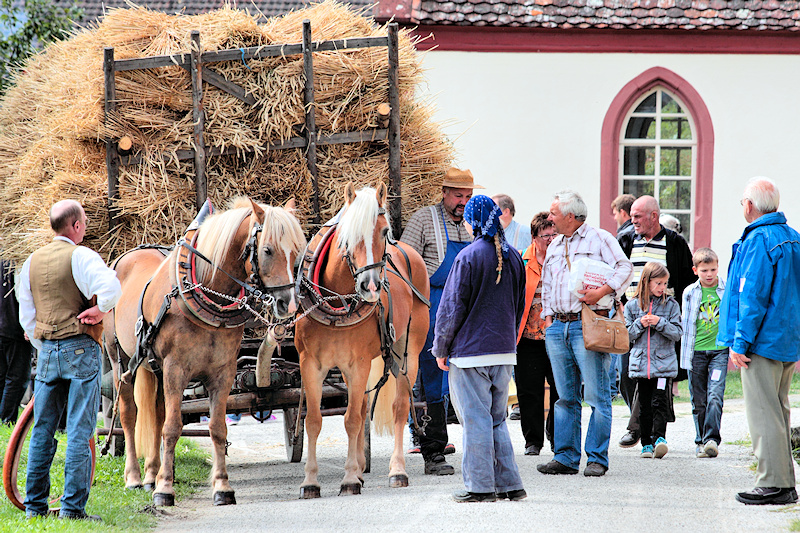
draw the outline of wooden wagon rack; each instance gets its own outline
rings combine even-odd
[[[249,105],[256,105],[255,98],[238,85],[227,80],[222,76],[204,67],[215,62],[229,61],[246,62],[250,60],[303,54],[305,80],[304,93],[305,121],[305,135],[279,142],[265,143],[264,150],[303,148],[312,182],[313,224],[320,224],[319,191],[316,148],[321,145],[389,140],[389,210],[395,235],[401,235],[401,174],[398,75],[399,56],[398,47],[398,24],[389,23],[387,37],[369,37],[311,42],[311,21],[303,21],[303,43],[284,44],[201,52],[199,31],[191,32],[192,50],[187,53],[118,60],[114,60],[114,47],[104,48],[105,120],[116,109],[115,72],[156,68],[177,65],[189,71],[192,83],[193,143],[195,148],[177,150],[175,154],[179,160],[193,159],[195,172],[196,205],[198,210],[207,199],[206,157],[242,153],[243,149],[232,147],[224,149],[205,146],[203,135],[205,122],[202,102],[204,82],[219,88]],[[356,49],[387,46],[388,60],[389,114],[388,127],[318,136],[315,118],[313,52]],[[115,204],[119,197],[119,169],[121,165],[136,165],[140,163],[139,154],[121,155],[118,146],[118,139],[106,139],[106,161],[108,177],[108,205],[110,230],[114,229],[118,222],[118,212]]]

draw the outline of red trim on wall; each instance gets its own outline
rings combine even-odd
[[[757,54],[800,54],[800,31],[718,30],[624,30],[602,29],[558,29],[443,25],[423,25],[413,29],[413,34],[421,37],[434,36],[418,43],[417,48],[424,51],[433,48],[443,51],[496,52],[594,53],[672,53]]]
[[[695,213],[693,223],[695,248],[710,246],[713,190],[714,136],[713,124],[707,108],[701,96],[687,81],[673,72],[663,67],[654,67],[644,72],[625,85],[613,100],[605,116],[601,133],[601,161],[600,226],[614,233],[616,226],[611,213],[611,203],[619,193],[619,141],[622,125],[629,109],[640,96],[657,86],[661,86],[673,93],[682,101],[687,111],[693,118],[697,143],[697,151],[694,201]]]

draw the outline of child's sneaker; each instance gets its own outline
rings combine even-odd
[[[666,455],[668,451],[667,441],[663,437],[659,437],[656,441],[654,449],[654,457],[659,459]]]
[[[718,447],[716,441],[711,440],[706,442],[703,450],[707,456],[707,457],[712,458],[717,457],[718,453]]]
[[[651,445],[645,445],[642,447],[641,456],[643,458],[653,458],[654,452],[654,447]]]
[[[696,448],[696,457],[699,458],[707,458],[709,457],[704,450],[704,447],[701,445],[697,445]]]

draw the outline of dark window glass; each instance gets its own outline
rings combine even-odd
[[[654,92],[643,100],[637,107],[634,112],[637,113],[656,113],[656,99],[658,93]]]
[[[668,93],[662,92],[662,102],[661,109],[662,113],[682,113],[682,110],[680,106]]]
[[[650,176],[655,174],[655,147],[633,147],[629,146],[624,148],[624,175],[646,175]]]
[[[634,117],[636,116],[630,118],[626,129],[625,138],[630,139],[655,139],[656,129],[656,120],[652,117]]]
[[[631,194],[637,197],[644,195],[654,195],[654,186],[655,184],[653,180],[624,180],[623,187],[623,194]]]
[[[662,209],[691,209],[691,181],[687,180],[661,180],[659,186],[659,203]]]

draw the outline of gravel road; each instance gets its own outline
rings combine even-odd
[[[321,500],[299,500],[299,486],[303,478],[303,462],[292,464],[286,461],[281,414],[262,425],[246,415],[238,425],[229,427],[229,476],[238,501],[236,506],[213,507],[208,490],[163,511],[157,531],[217,532],[240,531],[366,531],[431,532],[535,531],[650,532],[673,531],[714,532],[758,532],[787,531],[791,520],[800,518],[800,507],[745,506],[733,500],[735,492],[752,488],[754,479],[752,450],[736,443],[749,438],[742,400],[726,401],[722,424],[723,441],[718,459],[698,459],[694,457],[694,432],[690,403],[675,403],[677,421],[668,427],[669,453],[661,460],[639,458],[639,448],[622,449],[616,444],[627,424],[627,407],[614,405],[610,469],[605,477],[547,476],[537,473],[535,465],[553,458],[548,448],[538,457],[523,456],[524,445],[518,421],[508,421],[527,495],[526,501],[462,504],[451,501],[451,492],[463,488],[460,467],[461,427],[449,425],[450,439],[460,451],[450,457],[457,475],[438,477],[424,475],[421,455],[406,456],[410,487],[390,490],[387,477],[392,438],[372,435],[372,472],[366,475],[362,496],[337,496],[347,449],[342,416],[325,417],[319,441]],[[584,433],[591,409],[583,408]],[[799,420],[800,409],[793,409],[793,420]],[[205,447],[210,439],[197,439]]]

